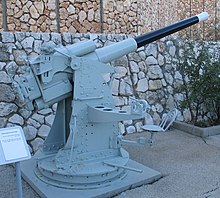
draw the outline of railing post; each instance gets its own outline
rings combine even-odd
[[[59,6],[59,0],[56,0],[55,4],[56,2],[56,9],[55,7],[56,11],[55,9],[56,15],[57,29],[57,32],[60,33],[60,19]]]
[[[3,29],[4,31],[8,31],[7,24],[7,11],[6,0],[2,0],[2,18],[3,22],[2,20]]]
[[[103,0],[100,0],[100,23],[99,21],[100,29],[100,33],[103,33]]]

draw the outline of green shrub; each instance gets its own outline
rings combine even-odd
[[[192,123],[196,125],[213,125],[220,120],[220,48],[216,44],[214,48],[211,42],[198,41],[194,41],[186,40],[183,51],[182,55],[179,60],[178,66],[183,76],[183,84],[177,88],[177,91],[183,93],[185,98],[180,104],[180,108],[183,109],[188,108],[191,114]]]

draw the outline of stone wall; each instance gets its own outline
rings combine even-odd
[[[34,1],[21,0],[17,1],[13,0],[9,0],[7,3],[7,25],[9,31],[40,32],[68,32],[68,31],[73,33],[80,32],[84,33],[89,32],[99,32],[99,13],[100,13],[98,1],[96,0],[91,1],[77,0],[62,0],[58,1],[56,0]]]
[[[219,32],[220,24],[220,1],[218,0],[214,0],[210,1],[210,0],[205,1],[197,0],[180,0],[179,2],[178,0],[177,10],[179,10],[178,15],[181,18],[187,17],[198,14],[199,12],[203,11],[207,11],[209,14],[209,20],[204,23],[200,23],[193,26],[181,32],[185,33],[193,38],[197,39],[198,38],[203,38],[209,40],[214,40],[219,41],[220,39],[220,30]]]
[[[100,28],[100,7],[99,0],[86,1],[84,0],[75,0],[70,1],[68,0],[61,0],[59,5],[60,11],[59,10],[60,22],[60,31],[62,32],[66,32],[77,33],[75,32],[81,33],[85,33],[89,32],[91,33],[95,33],[99,32]]]
[[[139,24],[137,15],[138,10],[138,6],[137,1],[126,0],[114,1],[116,0],[111,0],[109,1],[104,1],[103,8],[104,12],[103,15],[103,27],[104,33],[109,33],[109,32],[118,34],[121,33],[127,33],[129,34],[138,32],[138,28]]]
[[[175,87],[182,83],[182,76],[179,71],[178,67],[175,63],[181,54],[181,40],[174,37],[168,37],[141,48],[136,51],[110,63],[118,70],[112,83],[112,92],[117,108],[124,109],[128,108],[128,100],[129,96],[134,96],[137,98],[145,99],[150,105],[150,111],[145,115],[145,119],[132,121],[125,121],[120,123],[119,126],[122,133],[131,133],[141,131],[140,126],[144,123],[159,123],[163,114],[176,105],[183,98],[183,94],[175,94]],[[43,142],[49,131],[53,121],[56,109],[56,104],[51,108],[46,109],[36,112],[28,111],[16,95],[13,89],[12,84],[13,80],[17,78],[25,72],[25,57],[30,57],[35,56],[39,53],[42,43],[52,41],[58,45],[66,45],[75,43],[83,39],[91,39],[95,41],[98,46],[105,46],[110,44],[114,41],[120,41],[128,37],[124,35],[84,34],[75,34],[65,33],[61,34],[55,33],[20,33],[2,32],[0,35],[0,121],[0,127],[5,127],[15,125],[19,125],[23,127],[25,135],[32,151],[36,151]],[[190,113],[186,110],[182,112],[178,111],[178,120],[190,121]]]
[[[57,31],[56,10],[56,1],[54,0],[36,1],[18,0],[20,1],[14,0],[9,0],[11,1],[7,1],[7,26],[9,31],[19,31],[30,32],[28,31],[35,32],[48,32],[50,31],[55,32]]]
[[[47,0],[43,1],[39,0],[35,1],[19,0],[4,0],[0,2],[6,2],[6,6],[5,10],[6,14],[7,31],[42,32],[60,32],[83,33],[101,33],[99,32],[115,34],[121,33],[130,34],[140,34],[151,31],[170,24],[182,19],[195,15],[205,10],[211,15],[209,21],[195,26],[181,32],[183,34],[187,33],[189,36],[203,38],[209,40],[220,40],[220,34],[219,28],[220,22],[220,2],[217,0],[208,0],[204,1],[200,0],[183,0],[179,1],[167,0],[94,0],[89,1],[83,0]],[[0,10],[0,28],[2,23],[1,16],[4,11]]]

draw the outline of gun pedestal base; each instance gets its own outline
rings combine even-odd
[[[51,185],[49,185],[37,177],[34,171],[34,167],[36,166],[36,161],[33,159],[26,161],[21,164],[22,176],[31,186],[42,198],[58,198],[62,197],[69,198],[75,197],[79,198],[106,197],[110,197],[118,194],[129,189],[137,187],[142,185],[151,183],[157,180],[161,177],[160,173],[154,170],[132,160],[128,160],[127,166],[132,167],[143,171],[141,173],[133,171],[128,170],[126,176],[109,183],[109,185],[97,188],[91,189],[71,189],[58,187]]]
[[[46,183],[60,188],[75,189],[92,189],[104,187],[109,185],[117,180],[120,180],[126,177],[129,167],[126,166],[129,160],[129,154],[125,150],[121,148],[119,154],[117,149],[110,149],[99,151],[81,154],[79,154],[70,161],[71,151],[69,150],[63,150],[57,154],[37,160],[35,171],[36,176],[41,180]],[[117,156],[111,156],[115,154]],[[133,169],[137,171],[139,170]]]

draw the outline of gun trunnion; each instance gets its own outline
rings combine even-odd
[[[57,48],[52,42],[42,46],[40,55],[33,60],[29,61],[30,66],[28,72],[22,77],[17,86],[17,93],[24,101],[30,110],[46,108],[57,102],[58,104],[56,115],[50,132],[43,145],[43,148],[35,154],[34,167],[28,165],[23,169],[27,179],[32,177],[25,171],[32,169],[36,178],[44,183],[56,187],[63,189],[98,189],[113,185],[112,189],[114,190],[114,182],[125,181],[130,172],[134,172],[141,175],[142,170],[128,165],[130,160],[128,152],[122,148],[122,145],[130,142],[123,139],[119,132],[118,125],[119,121],[143,118],[145,112],[148,106],[147,101],[130,98],[130,110],[124,111],[117,110],[115,107],[109,84],[105,82],[102,76],[105,73],[114,73],[114,67],[104,64],[137,50],[140,47],[197,23],[206,20],[209,15],[205,12],[152,32],[133,38],[129,38],[120,42],[98,49],[93,41],[84,41],[71,45]],[[151,182],[161,176],[156,170],[153,175],[149,176],[148,180],[143,181]],[[131,143],[139,145],[147,143],[147,139],[140,139],[136,142]],[[35,186],[40,191],[44,191],[39,188]]]

